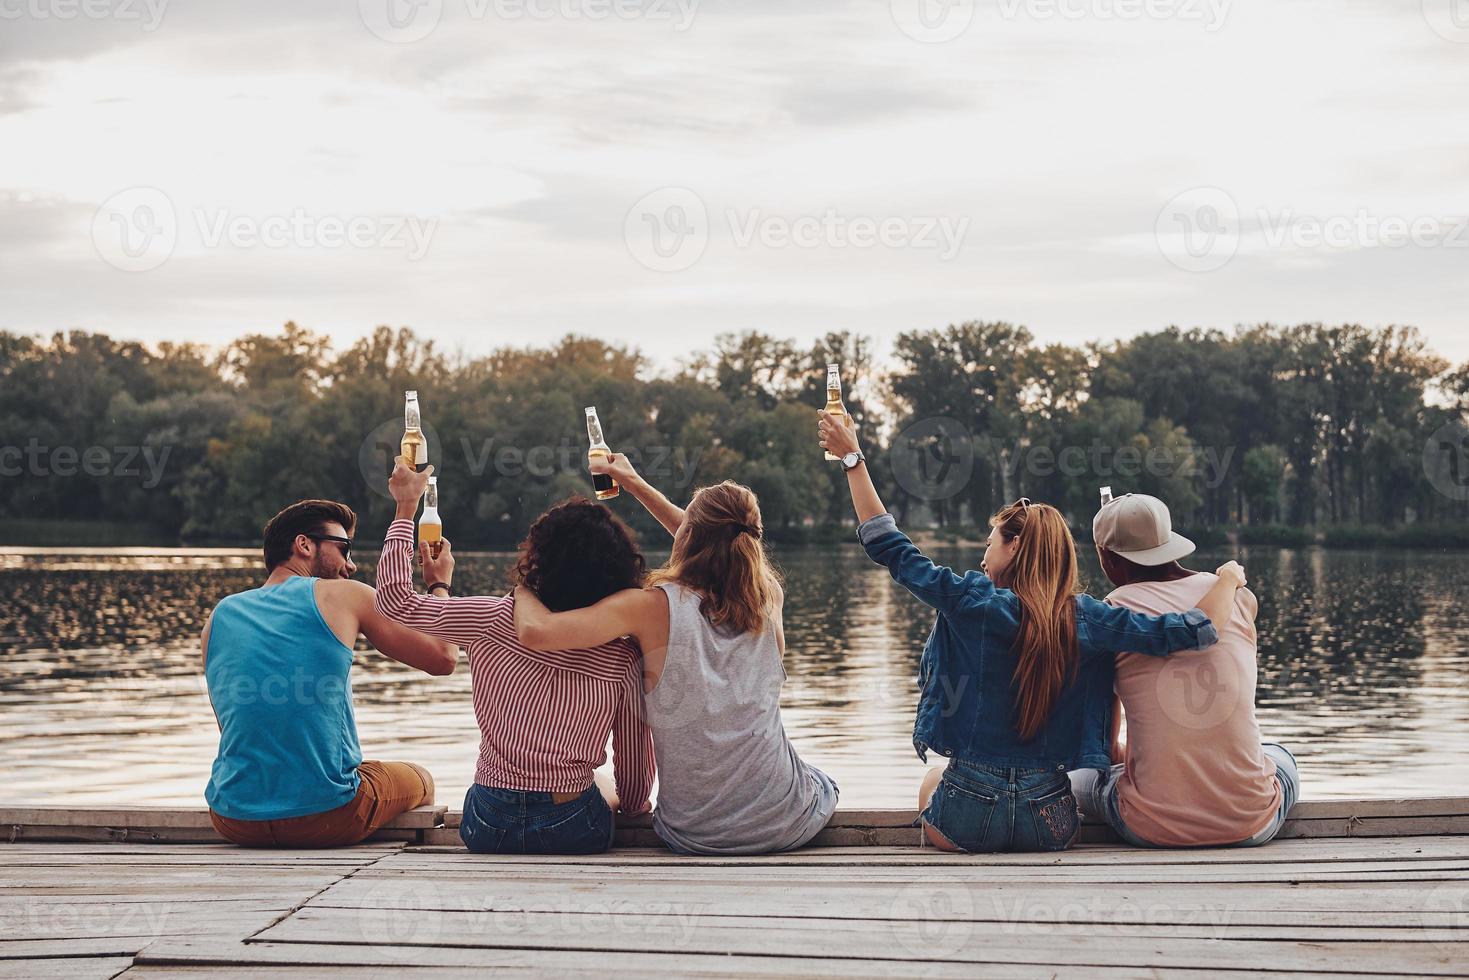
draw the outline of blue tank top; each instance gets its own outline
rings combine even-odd
[[[205,674],[210,697],[221,728],[219,748],[204,797],[211,809],[225,817],[242,820],[276,820],[330,811],[353,800],[361,780],[356,770],[362,761],[351,700],[350,669],[353,652],[336,637],[321,615],[315,599],[316,578],[295,576],[276,586],[264,587],[225,597],[214,610],[207,646]]]

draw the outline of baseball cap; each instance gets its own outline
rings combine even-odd
[[[1166,505],[1156,497],[1140,494],[1126,494],[1103,505],[1093,520],[1093,539],[1098,546],[1140,565],[1149,566],[1163,565],[1186,556],[1196,550],[1193,542],[1172,530],[1170,513]]]

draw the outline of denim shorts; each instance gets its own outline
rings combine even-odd
[[[501,789],[475,784],[466,793],[460,827],[460,837],[470,852],[512,854],[590,854],[604,852],[613,844],[614,816],[595,783],[575,799],[560,804],[552,802],[552,793]]]
[[[1080,813],[1065,771],[1000,767],[951,760],[920,819],[964,852],[982,853],[1008,851],[1026,852],[1066,850],[1076,841],[1081,824]]]
[[[1118,786],[1125,772],[1125,765],[1113,765],[1109,771],[1079,770],[1072,775],[1073,786],[1088,816],[1103,819],[1125,843],[1139,847],[1161,847],[1141,838],[1128,827],[1123,819],[1118,798]],[[1282,829],[1290,810],[1299,798],[1301,782],[1297,761],[1289,750],[1276,743],[1262,743],[1263,754],[1276,764],[1276,780],[1282,791],[1282,801],[1271,821],[1253,837],[1224,846],[1244,847],[1262,845],[1272,840]]]

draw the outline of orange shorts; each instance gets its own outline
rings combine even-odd
[[[403,812],[434,801],[434,783],[428,771],[411,763],[366,761],[359,766],[360,785],[355,797],[345,805],[326,812],[279,820],[252,821],[231,819],[211,811],[211,820],[216,832],[232,843],[247,847],[283,847],[316,848],[352,845],[361,842]]]

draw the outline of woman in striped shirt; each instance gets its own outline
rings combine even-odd
[[[448,597],[454,562],[449,541],[443,541],[437,559],[423,546],[423,566],[430,596],[413,590],[414,514],[433,467],[419,474],[399,463],[388,484],[398,507],[377,568],[376,608],[393,620],[466,648],[471,669],[474,710],[482,736],[475,779],[465,798],[460,837],[471,851],[501,853],[598,853],[613,842],[613,812],[646,813],[655,770],[651,733],[642,711],[641,654],[635,642],[615,637],[588,647],[549,654],[528,649],[516,640],[513,596]],[[535,522],[522,546],[514,577],[558,609],[577,609],[641,582],[647,569],[630,530],[605,507],[574,497],[548,510]],[[604,763],[610,732],[615,762],[615,790],[595,776],[594,769]]]
[[[730,481],[697,490],[685,512],[639,477],[624,455],[591,462],[594,472],[609,472],[675,536],[669,561],[650,576],[650,587],[624,590],[582,610],[555,611],[528,586],[517,589],[516,625],[521,642],[540,649],[605,643],[626,635],[636,638],[644,652],[645,703],[654,738],[660,781],[653,828],[668,847],[678,853],[745,854],[785,851],[807,844],[830,820],[839,797],[834,780],[799,757],[784,729],[778,702],[785,676],[781,583],[764,549],[762,520],[754,492]]]

